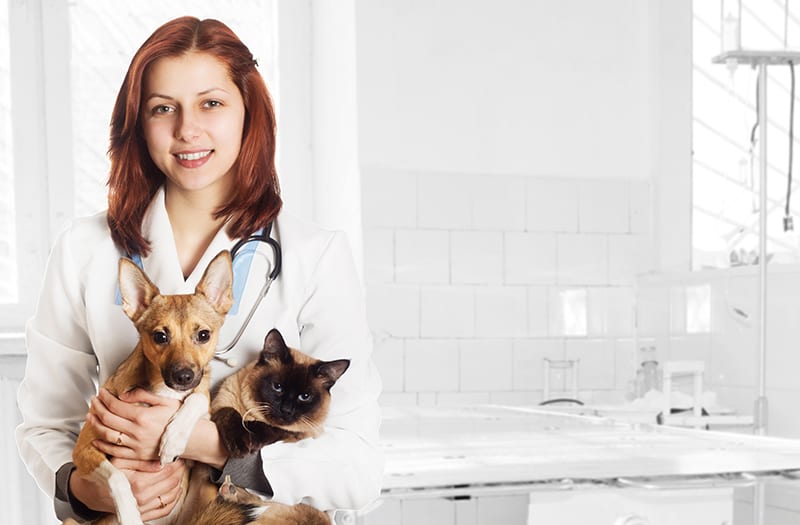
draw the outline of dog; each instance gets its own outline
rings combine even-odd
[[[127,258],[120,258],[118,275],[123,311],[133,322],[139,334],[139,341],[128,358],[122,363],[103,386],[116,396],[137,388],[143,388],[153,393],[182,400],[182,405],[166,428],[160,442],[159,456],[162,464],[172,462],[184,452],[190,434],[198,420],[209,415],[210,366],[217,344],[219,331],[232,304],[232,266],[230,252],[222,251],[211,261],[193,294],[163,295],[138,266]],[[116,516],[110,515],[97,520],[95,524],[143,525],[137,504],[127,479],[92,442],[100,437],[88,426],[84,426],[79,435],[73,453],[73,461],[79,474],[107,484],[116,507]],[[169,516],[149,523],[156,524],[179,522],[182,504],[178,503]],[[187,471],[181,502],[186,496],[189,474]]]

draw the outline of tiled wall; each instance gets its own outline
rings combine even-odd
[[[579,385],[582,399],[620,399],[633,372],[635,274],[651,270],[650,189],[647,181],[579,179],[501,175],[469,175],[398,171],[366,167],[362,168],[365,271],[369,316],[375,339],[375,357],[384,379],[384,404],[432,404],[484,402],[537,403],[542,399],[544,358],[581,360]],[[564,378],[557,373],[550,376],[554,387],[567,388]]]

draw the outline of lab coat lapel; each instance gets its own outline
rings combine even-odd
[[[225,231],[224,227],[217,233],[190,275],[184,280],[178,257],[172,229],[166,209],[164,190],[162,186],[156,194],[144,217],[142,228],[145,238],[149,240],[152,248],[150,254],[142,260],[144,269],[147,274],[163,294],[179,294],[192,293],[199,282],[206,268],[215,255],[224,249],[229,249],[233,243]]]

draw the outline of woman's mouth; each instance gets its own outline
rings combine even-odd
[[[191,168],[195,168],[203,165],[210,157],[214,150],[203,150],[205,151],[187,152],[181,152],[174,154],[177,161],[182,167]]]

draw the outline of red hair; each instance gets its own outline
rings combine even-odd
[[[281,209],[282,204],[275,165],[276,135],[275,117],[270,95],[251,52],[224,23],[212,19],[200,20],[194,17],[181,17],[165,23],[148,38],[134,55],[117,97],[112,114],[109,153],[111,164],[109,179],[107,220],[114,242],[127,253],[146,255],[151,251],[149,241],[143,237],[141,226],[146,210],[165,177],[152,161],[145,142],[140,120],[143,78],[151,64],[161,58],[179,56],[191,51],[208,53],[226,65],[230,77],[241,93],[244,102],[245,116],[241,150],[235,165],[231,196],[215,213],[215,218],[227,219],[227,233],[232,238],[245,237],[272,221]]]

